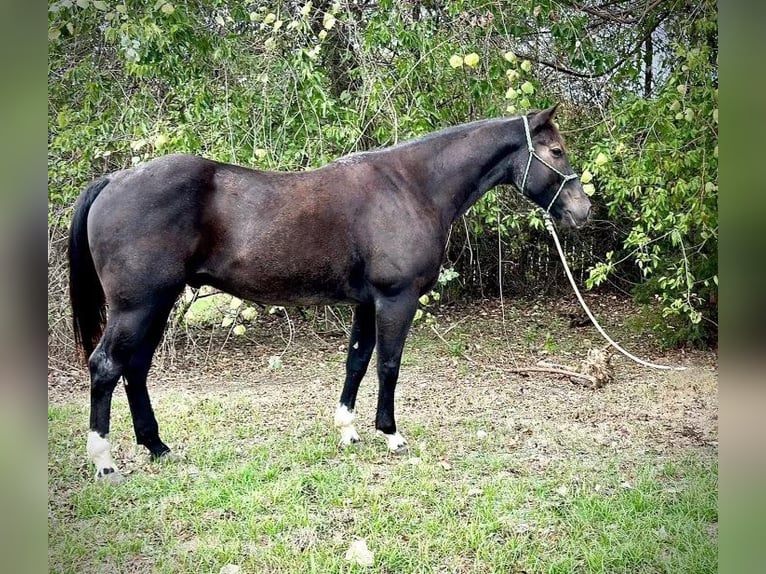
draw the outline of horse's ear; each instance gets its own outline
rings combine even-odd
[[[535,114],[530,120],[530,127],[533,132],[538,130],[547,124],[551,123],[554,116],[557,108],[559,104],[557,103],[552,106]]]

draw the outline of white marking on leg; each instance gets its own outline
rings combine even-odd
[[[355,342],[353,346],[352,345],[353,349],[358,349],[359,347],[359,342],[357,342],[359,341]]]
[[[341,438],[340,442],[341,446],[347,446],[360,440],[358,435],[354,427],[353,422],[355,418],[354,412],[348,409],[345,405],[339,404],[336,410],[334,418],[334,425],[340,430]]]
[[[381,433],[386,440],[389,451],[395,452],[407,444],[407,442],[402,435],[398,432],[391,434]]]
[[[352,425],[355,417],[354,411],[349,410],[347,406],[339,403],[334,416],[334,423],[336,427],[348,426]]]
[[[117,471],[116,466],[111,456],[111,447],[109,442],[106,437],[101,437],[96,431],[89,431],[87,439],[87,452],[89,457],[96,467],[96,478],[100,478]],[[109,469],[105,473],[105,469]]]

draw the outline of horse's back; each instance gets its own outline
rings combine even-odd
[[[295,173],[252,170],[233,165],[219,164],[214,180],[214,191],[205,207],[204,240],[200,251],[201,259],[197,269],[197,282],[205,282],[246,298],[265,303],[292,304],[309,304],[357,299],[360,295],[354,286],[363,270],[353,223],[359,216],[359,206],[365,203],[356,197],[359,187],[349,180],[347,171],[324,168]]]
[[[436,277],[446,233],[430,202],[424,201],[415,184],[390,161],[383,162],[372,153],[310,171],[291,173],[254,170],[190,155],[168,155],[136,167],[111,174],[108,183],[91,207],[88,227],[90,248],[107,295],[130,299],[150,290],[175,289],[184,284],[209,284],[244,298],[266,303],[303,304],[340,301],[359,302],[369,301],[372,288],[396,291],[414,282],[419,291]]]

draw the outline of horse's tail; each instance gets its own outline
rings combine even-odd
[[[74,335],[76,346],[83,354],[81,358],[87,361],[101,337],[106,320],[105,296],[97,273],[89,246],[87,226],[88,215],[93,202],[105,186],[109,183],[109,179],[105,177],[93,182],[83,191],[76,203],[70,231],[68,256],[69,260],[69,279],[70,301],[72,309]]]

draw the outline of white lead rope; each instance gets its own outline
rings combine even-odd
[[[637,363],[647,367],[657,369],[682,371],[687,369],[683,366],[678,367],[655,364],[638,358],[624,349],[607,334],[595,318],[586,304],[575,282],[568,265],[550,214],[551,208],[568,181],[579,178],[576,173],[564,174],[546,161],[536,153],[532,141],[528,120],[525,114],[521,116],[523,122],[529,155],[520,190],[523,196],[533,157],[537,159],[547,167],[562,177],[563,179],[556,193],[543,214],[546,227],[552,236],[569,281],[582,307],[591,321],[605,340],[625,356]]]
[[[546,227],[552,236],[569,281],[582,307],[591,321],[605,340],[622,354],[635,362],[647,367],[657,369],[682,371],[687,369],[683,366],[672,366],[656,364],[640,359],[624,349],[609,336],[600,325],[586,304],[575,282],[570,269],[568,265],[552,220],[548,212],[544,212],[543,215]]]

